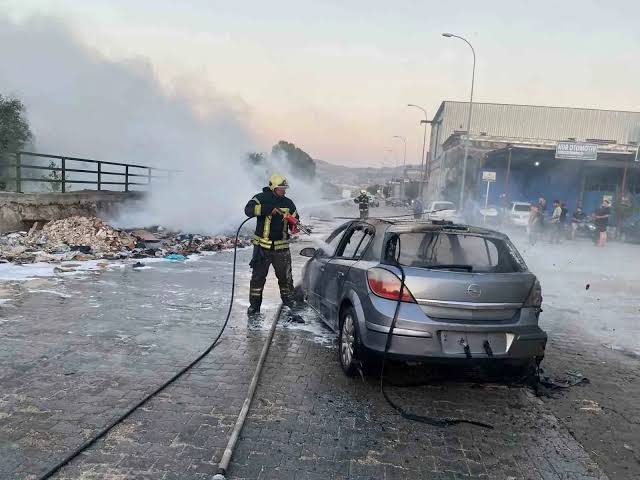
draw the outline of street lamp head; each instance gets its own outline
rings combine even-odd
[[[453,37],[455,35],[451,33],[442,33],[442,36],[449,38]]]

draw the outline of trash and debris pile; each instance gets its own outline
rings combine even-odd
[[[0,262],[26,263],[41,262],[79,261],[96,259],[119,260],[117,259],[155,257],[166,258],[171,261],[182,261],[189,255],[233,248],[235,239],[227,236],[211,236],[175,233],[158,226],[148,230],[136,230],[126,231],[115,229],[97,217],[74,216],[65,219],[48,222],[43,225],[36,222],[28,232],[14,232],[0,236]],[[250,246],[250,240],[246,238],[239,238],[238,247]]]
[[[32,232],[32,237],[36,245],[49,245],[55,247],[62,245],[66,245],[87,254],[91,252],[98,254],[119,252],[123,250],[135,248],[137,242],[131,235],[114,229],[98,218],[93,218],[74,216],[62,220],[54,221],[45,224],[41,231]]]

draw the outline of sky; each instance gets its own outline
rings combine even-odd
[[[472,61],[471,49],[459,39],[441,37],[443,31],[465,36],[473,45],[477,54],[475,101],[485,102],[554,105],[640,111],[640,27],[640,3],[635,0],[599,1],[579,0],[523,2],[504,0],[441,2],[430,1],[330,0],[247,0],[240,2],[209,0],[0,0],[0,13],[19,23],[33,16],[54,17],[65,24],[82,43],[114,61],[145,60],[167,90],[183,84],[202,92],[213,91],[245,106],[258,149],[267,150],[280,139],[294,142],[315,158],[350,166],[392,164],[403,161],[403,143],[393,135],[407,137],[407,163],[419,163],[422,142],[421,111],[407,107],[407,103],[422,105],[431,117],[442,100],[468,100]],[[193,109],[207,109],[208,95],[192,96]]]

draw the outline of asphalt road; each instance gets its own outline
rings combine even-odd
[[[634,352],[638,345],[638,288],[632,280],[638,277],[629,266],[638,246],[613,244],[602,250],[583,242],[553,246],[542,243],[524,252],[528,264],[541,278],[545,299],[542,323],[551,335],[544,370],[555,377],[575,370],[590,379],[590,383],[538,398],[530,389],[465,372],[439,371],[418,366],[394,365],[389,379],[395,384],[408,380],[425,384],[412,388],[390,387],[390,396],[414,413],[473,418],[493,424],[494,431],[465,425],[441,429],[401,419],[384,401],[376,378],[348,379],[340,372],[333,335],[308,311],[305,326],[280,323],[265,371],[229,473],[229,478],[362,479],[366,478],[627,479],[640,477],[639,361]],[[33,479],[206,348],[222,323],[230,286],[231,254],[226,252],[182,264],[156,263],[138,272],[129,267],[16,282],[3,282],[1,293],[11,301],[0,304],[0,479]],[[269,279],[263,324],[248,323],[244,311],[248,302],[249,250],[239,252],[238,294],[232,321],[220,344],[204,361],[62,471],[58,479],[206,479],[212,476],[243,400],[272,315],[278,303],[275,278]],[[328,231],[333,224],[315,220],[316,231]],[[297,277],[303,259],[294,253]]]

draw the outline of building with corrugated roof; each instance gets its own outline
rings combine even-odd
[[[465,141],[470,141],[465,198],[484,204],[487,184],[482,181],[482,171],[495,172],[496,181],[490,186],[489,203],[499,206],[514,201],[535,201],[540,198],[565,200],[571,210],[580,202],[588,213],[597,207],[604,197],[610,197],[615,204],[630,198],[636,206],[640,206],[640,165],[638,161],[638,145],[640,141],[640,112],[601,110],[592,109],[486,103],[473,103],[470,135],[465,131],[469,106],[468,102],[443,101],[431,123],[430,151],[427,163],[428,181],[426,192],[429,199],[445,198],[457,202],[459,197]]]

